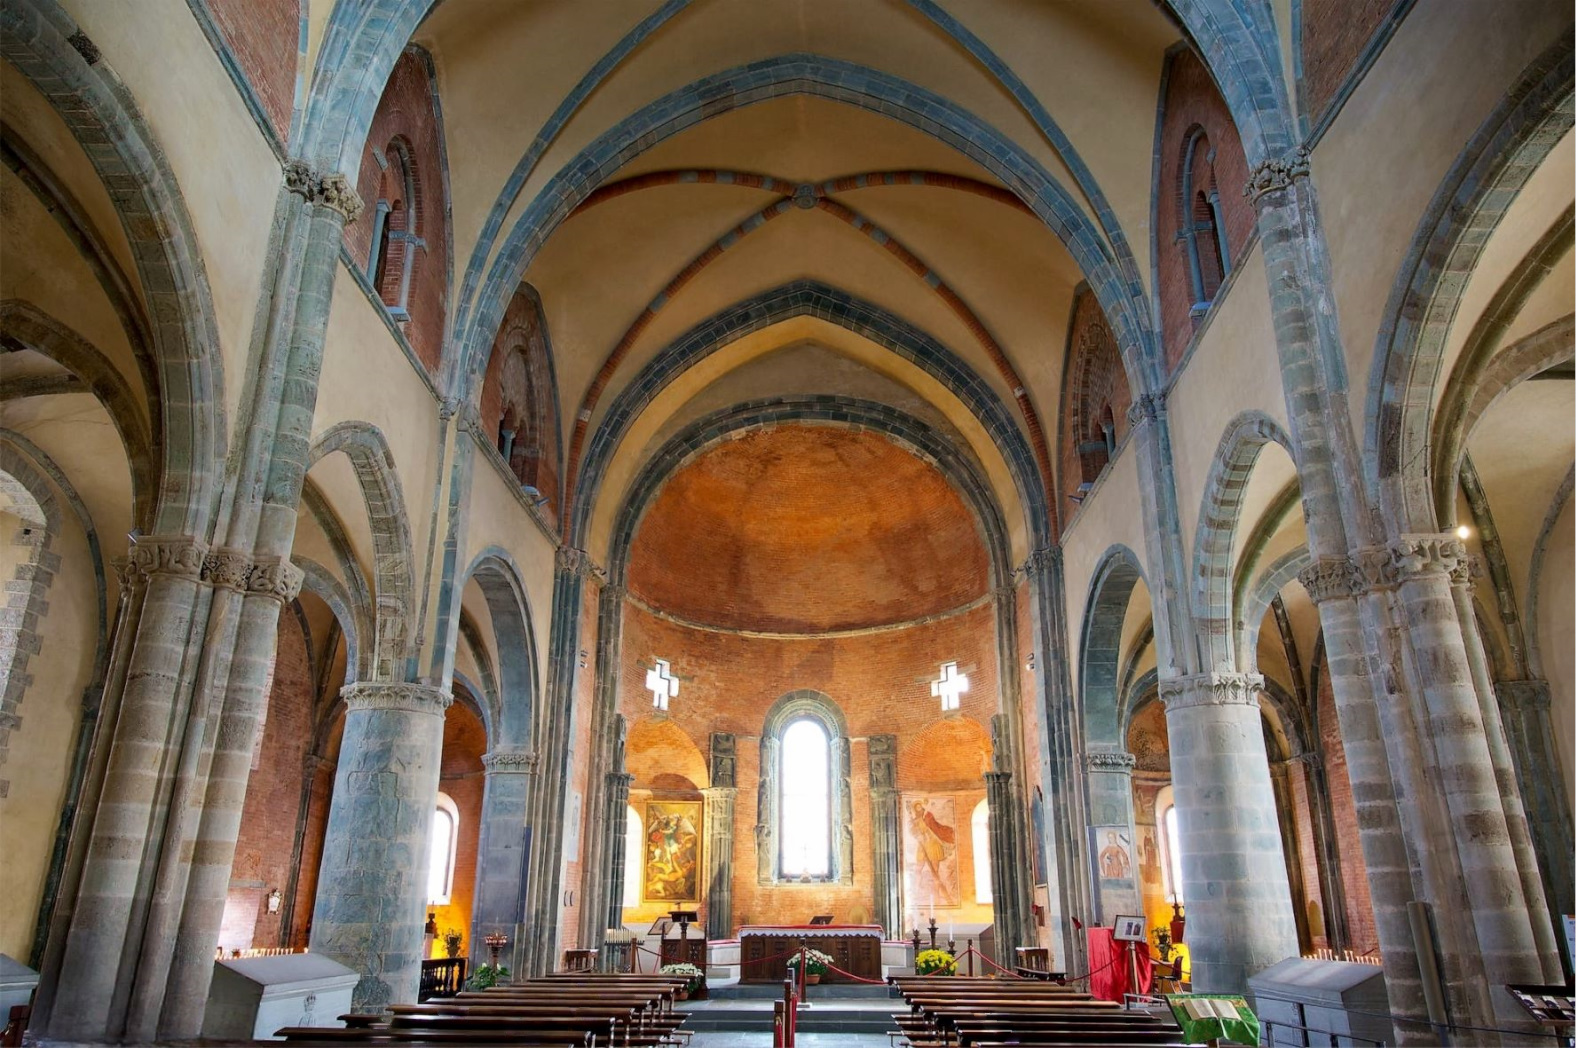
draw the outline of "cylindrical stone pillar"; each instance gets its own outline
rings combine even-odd
[[[609,808],[619,816],[618,821],[611,823],[611,835],[609,845],[609,894],[606,902],[607,928],[618,929],[623,926],[624,898],[623,894],[627,864],[634,861],[628,856],[625,829],[630,788],[636,778],[630,773],[618,772],[609,774]]]
[[[531,751],[515,748],[495,748],[483,756],[484,790],[478,847],[472,921],[469,940],[474,965],[489,960],[483,944],[486,936],[499,931],[509,937],[509,954],[500,960],[516,972],[524,928],[527,825],[537,756]]]
[[[995,948],[999,956],[999,963],[1009,968],[1013,966],[1023,924],[1020,904],[1021,896],[1021,880],[1027,872],[1018,865],[1014,841],[1016,801],[1012,774],[1001,770],[984,773],[987,789],[988,824],[994,920]]]
[[[1430,739],[1441,773],[1440,788],[1449,813],[1474,928],[1495,1014],[1500,1022],[1527,1024],[1527,1016],[1500,985],[1541,982],[1543,971],[1506,820],[1448,575],[1466,555],[1462,542],[1451,535],[1421,534],[1403,536],[1390,547],[1397,592]]]
[[[1258,701],[1263,680],[1258,675],[1217,673],[1162,680],[1159,690],[1166,712],[1182,865],[1184,901],[1189,925],[1194,987],[1197,991],[1244,993],[1250,976],[1299,952]]]
[[[1116,914],[1141,914],[1141,902],[1137,872],[1133,868],[1135,849],[1132,776],[1136,761],[1133,754],[1119,750],[1091,750],[1086,757],[1089,802],[1090,832],[1095,836],[1094,847],[1097,858],[1096,885],[1097,921],[1109,925]],[[1108,841],[1109,836],[1124,839]]]
[[[868,736],[867,746],[871,801],[871,819],[873,846],[873,919],[883,927],[886,937],[900,940],[906,935],[903,925],[901,860],[902,850],[898,792],[896,783],[897,739],[895,735]]]
[[[390,1004],[415,1002],[418,990],[427,893],[429,837],[438,788],[445,711],[453,699],[449,690],[413,683],[359,681],[342,689],[347,712],[318,885],[310,949],[356,969],[362,977],[353,992],[353,1012],[379,1012]]]
[[[1539,863],[1532,843],[1528,818],[1501,717],[1473,607],[1471,580],[1483,571],[1473,558],[1464,558],[1450,574],[1450,587],[1480,708],[1480,713],[1512,849],[1525,898],[1531,927],[1547,983],[1559,983],[1562,977],[1554,926],[1548,919],[1544,886],[1541,879]]]
[[[1494,686],[1513,761],[1518,774],[1534,841],[1544,874],[1547,902],[1553,922],[1574,910],[1574,836],[1571,806],[1554,748],[1555,736],[1550,717],[1551,688],[1547,680],[1495,681]]]

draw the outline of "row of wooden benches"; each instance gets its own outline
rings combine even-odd
[[[984,978],[927,976],[890,978],[910,1006],[910,1012],[893,1014],[898,1030],[892,1034],[917,1047],[1038,1045],[1042,1046],[1181,1045],[1182,1033],[1171,1017],[1126,1010],[1116,1003],[1093,998],[1090,994],[1044,981]]]
[[[400,1045],[664,1046],[688,1044],[688,1033],[680,1030],[685,1017],[673,1009],[674,998],[690,981],[682,977],[573,972],[477,991],[462,991],[454,996],[430,999],[417,1005],[391,1005],[388,1016],[349,1014],[340,1017],[346,1027],[284,1027],[275,1033],[288,1043],[301,1046]]]

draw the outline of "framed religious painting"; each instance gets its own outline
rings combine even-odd
[[[700,901],[699,877],[701,810],[701,803],[689,801],[648,801],[643,836],[642,898],[647,901],[683,902]]]

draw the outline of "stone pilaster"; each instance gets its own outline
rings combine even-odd
[[[1553,745],[1555,735],[1550,716],[1551,690],[1548,680],[1495,681],[1494,686],[1513,764],[1517,770],[1535,846],[1543,876],[1548,907],[1555,922],[1563,914],[1574,913],[1574,833],[1571,807]]]
[[[536,752],[522,748],[496,747],[483,756],[484,790],[478,844],[475,893],[469,942],[473,965],[489,959],[483,944],[485,936],[499,931],[509,937],[508,953],[501,958],[515,972],[524,937],[525,883],[527,855],[527,825],[537,765]]]
[[[889,734],[868,737],[867,744],[873,851],[873,919],[884,928],[886,937],[897,939],[904,937],[901,866],[902,848],[897,780],[897,736]]]
[[[328,821],[315,905],[311,949],[356,969],[362,977],[353,993],[353,1012],[378,1012],[390,1004],[415,1002],[418,988],[426,904],[429,838],[438,786],[445,710],[453,698],[446,689],[413,683],[361,682],[345,686],[346,720]]]
[[[609,877],[613,887],[608,900],[606,910],[607,928],[618,929],[623,925],[623,888],[628,864],[640,861],[640,857],[629,857],[626,851],[626,839],[620,823],[620,832],[613,835],[610,842],[609,861]],[[619,772],[608,774],[609,809],[618,813],[621,821],[625,820],[625,814],[629,804],[629,792],[635,778],[631,773]]]
[[[777,867],[778,786],[777,781],[779,739],[770,734],[763,734],[759,746],[757,822],[754,829],[758,883],[763,886],[773,884]]]
[[[734,818],[736,790],[736,740],[734,734],[713,732],[710,739],[710,788],[704,789],[707,875],[706,904],[706,935],[708,939],[731,939],[733,934],[732,886],[733,882]]]
[[[1098,860],[1097,901],[1096,921],[1109,925],[1117,914],[1138,914],[1141,903],[1138,872],[1132,865],[1137,859],[1133,804],[1132,776],[1136,761],[1134,754],[1116,750],[1090,750],[1086,756],[1087,779],[1091,833],[1097,836],[1092,846]],[[1101,877],[1100,853],[1108,845],[1104,834],[1126,832],[1131,867],[1124,879]]]
[[[1250,975],[1299,952],[1258,701],[1262,678],[1247,674],[1203,674],[1162,680],[1159,691],[1166,711],[1182,860],[1183,894],[1189,925],[1195,990],[1242,993]]]
[[[1016,957],[1015,950],[1021,943],[1023,924],[1021,901],[1026,870],[1016,866],[1015,829],[1014,813],[1018,803],[1015,793],[1013,773],[1005,771],[992,771],[984,774],[987,790],[989,844],[996,947],[1000,964],[1011,966]]]

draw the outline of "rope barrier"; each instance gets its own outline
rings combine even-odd
[[[846,977],[861,983],[886,985],[886,981],[881,979],[874,979],[861,977],[840,968],[830,962],[827,964],[829,969]]]

